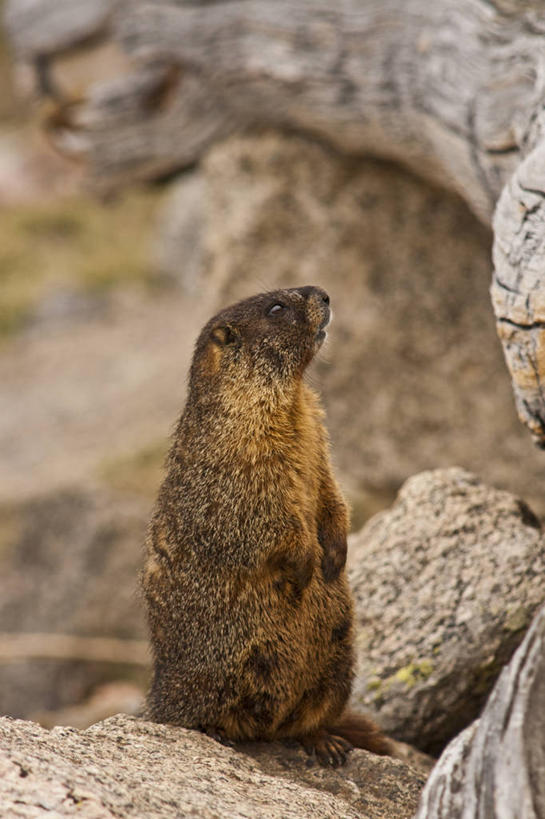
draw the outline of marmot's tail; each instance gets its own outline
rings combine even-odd
[[[389,738],[384,735],[376,724],[368,717],[346,710],[330,729],[331,733],[339,736],[345,739],[355,747],[367,750],[380,755],[391,755],[393,752],[393,747]]]

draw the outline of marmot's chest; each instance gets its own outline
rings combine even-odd
[[[273,503],[286,510],[295,508],[306,514],[314,514],[322,476],[323,465],[318,436],[313,433],[298,437],[294,436],[287,441],[279,444],[263,447],[261,452],[246,453],[242,455],[238,478],[240,482],[240,490],[248,498],[249,506]]]

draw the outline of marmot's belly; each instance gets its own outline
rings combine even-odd
[[[352,621],[352,602],[344,580],[340,580],[336,589],[327,589],[326,596],[320,587],[309,588],[298,610],[288,611],[285,605],[263,609],[262,621],[249,650],[240,655],[240,666],[232,676],[236,679],[232,702],[224,702],[219,725],[233,738],[270,738],[304,734],[331,722],[341,713],[349,696],[353,672]]]
[[[190,727],[210,727],[222,729],[231,739],[268,739],[307,733],[332,721],[340,714],[349,696],[353,670],[353,650],[352,603],[345,577],[341,576],[334,584],[324,585],[320,579],[311,581],[297,605],[289,605],[278,595],[252,593],[227,601],[220,589],[216,589],[214,613],[207,604],[208,620],[204,616],[204,603],[195,596],[181,594],[162,614],[161,620],[170,623],[166,633],[178,635],[177,662],[174,658],[171,643],[165,645],[165,662],[156,663],[153,685],[148,700],[151,715],[154,719]],[[211,592],[206,600],[215,599]]]

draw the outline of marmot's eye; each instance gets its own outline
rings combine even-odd
[[[284,304],[280,303],[276,303],[270,307],[267,312],[267,315],[276,315],[283,311],[285,309],[286,309]]]

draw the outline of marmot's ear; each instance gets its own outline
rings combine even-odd
[[[211,333],[211,339],[220,346],[231,346],[240,344],[240,334],[237,328],[230,325],[221,325],[214,328]]]

